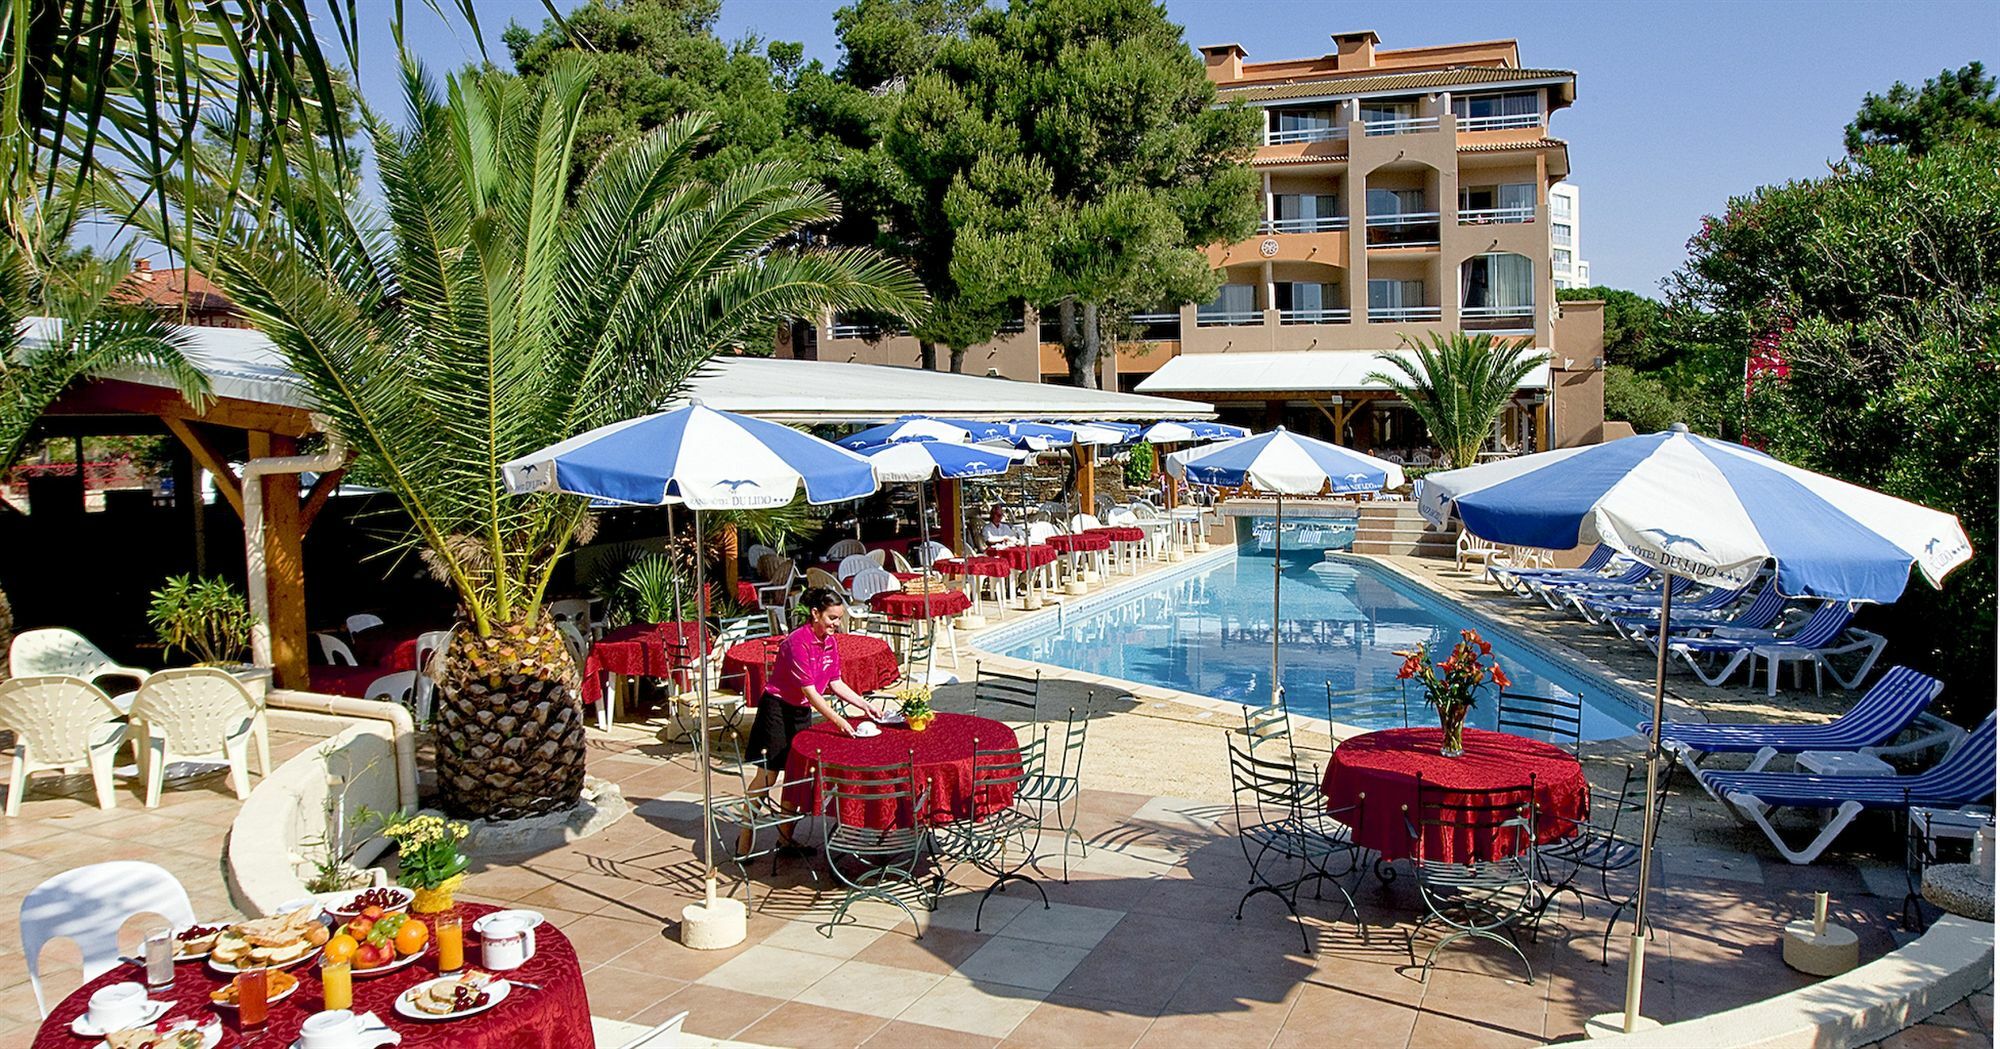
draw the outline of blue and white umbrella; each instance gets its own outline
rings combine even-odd
[[[928,511],[924,496],[925,483],[936,477],[954,479],[1000,475],[1028,454],[999,448],[928,441],[907,441],[877,447],[865,453],[874,464],[878,478],[885,483],[916,483],[919,505],[919,562],[928,576],[931,566],[929,552]],[[926,584],[926,629],[935,629],[929,613],[930,587]]]
[[[1249,436],[1250,431],[1246,428],[1210,421],[1175,421],[1169,420],[1155,423],[1145,428],[1140,435],[1147,443],[1158,444],[1190,443],[1242,438]]]
[[[1697,436],[1678,424],[1670,430],[1596,445],[1553,451],[1427,475],[1418,482],[1417,498],[1423,516],[1440,526],[1458,518],[1470,533],[1491,542],[1557,549],[1602,542],[1667,574],[1732,588],[1747,584],[1766,559],[1775,561],[1780,594],[1890,603],[1903,593],[1913,564],[1933,585],[1972,556],[1969,541],[1955,516],[1792,466],[1746,446]],[[1645,814],[1624,1030],[1634,1030],[1639,1012],[1662,721],[1673,586],[1663,584]]]
[[[1279,651],[1282,580],[1283,495],[1350,494],[1399,486],[1405,482],[1400,466],[1347,448],[1293,433],[1281,427],[1268,433],[1177,452],[1167,457],[1169,473],[1191,483],[1235,488],[1247,487],[1269,492],[1275,496],[1271,699],[1274,705],[1282,700]]]
[[[905,441],[933,441],[965,443],[1007,436],[1009,424],[913,415],[906,415],[893,422],[860,431],[836,442],[842,447],[858,451],[880,445]]]
[[[817,504],[856,499],[878,488],[872,461],[815,437],[776,423],[710,409],[696,402],[685,407],[598,428],[502,464],[502,478],[510,492],[564,492],[617,503],[643,505],[683,503],[695,511],[695,534],[701,534],[701,510],[771,508],[788,505],[803,487],[808,501]],[[741,907],[735,900],[718,901],[713,846],[715,834],[709,746],[709,650],[702,644],[698,677],[701,731],[696,732],[703,774],[704,862],[707,869],[704,914],[714,917],[722,907]],[[706,594],[703,557],[695,557],[695,593]]]
[[[871,460],[810,435],[776,423],[694,405],[600,427],[503,464],[503,479],[511,492],[562,491],[626,505],[661,505],[680,501],[694,510],[775,508],[789,504],[802,486],[810,503],[821,504],[851,500],[873,493],[878,487]]]

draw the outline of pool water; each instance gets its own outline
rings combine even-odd
[[[1283,585],[1279,650],[1286,704],[1297,713],[1369,728],[1401,727],[1406,714],[1411,725],[1436,723],[1417,686],[1396,680],[1403,652],[1425,643],[1440,661],[1467,627],[1481,632],[1513,683],[1509,691],[1583,697],[1585,740],[1627,735],[1643,714],[1619,699],[1609,680],[1588,678],[1541,655],[1520,637],[1362,558],[1323,560],[1320,550],[1281,557]],[[1268,553],[1229,552],[1198,569],[1115,594],[1110,601],[996,631],[979,646],[1003,655],[1253,705],[1268,703],[1271,660],[1272,558]],[[1466,724],[1490,728],[1495,724],[1495,696],[1484,689]]]

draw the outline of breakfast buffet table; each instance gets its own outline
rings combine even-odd
[[[358,970],[353,979],[353,1012],[371,1013],[400,1035],[403,1049],[434,1046],[460,1049],[567,1049],[590,1031],[590,1010],[580,966],[572,943],[550,922],[536,928],[536,952],[522,967],[496,974],[514,984],[505,998],[486,1011],[456,1019],[410,1019],[393,1008],[397,997],[413,986],[438,976],[434,940],[417,963],[373,977]],[[174,1003],[160,1021],[221,1019],[221,1038],[215,1049],[229,1049],[253,1041],[261,1049],[286,1049],[298,1036],[301,1023],[323,1007],[316,961],[309,960],[286,971],[300,980],[295,992],[269,1006],[268,1019],[260,1030],[242,1031],[234,1010],[212,1006],[208,994],[229,982],[204,961],[178,962],[173,985],[150,992],[152,1000]],[[143,969],[121,963],[54,1005],[32,1044],[37,1049],[85,1049],[100,1041],[72,1034],[71,1024],[85,1013],[91,995],[105,985],[144,979]],[[481,954],[473,920],[499,907],[461,902],[467,967],[477,967]]]

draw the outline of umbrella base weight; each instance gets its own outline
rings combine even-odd
[[[747,910],[742,902],[732,898],[709,898],[706,902],[691,904],[684,908],[681,923],[681,942],[686,947],[697,950],[717,950],[732,947],[743,942],[747,934]]]
[[[1592,1039],[1619,1037],[1627,1033],[1624,1028],[1625,1016],[1622,1011],[1595,1015],[1586,1021],[1585,1030],[1587,1038]],[[1640,1016],[1635,1025],[1635,1032],[1654,1030],[1661,1027],[1659,1021]]]
[[[1086,596],[1089,592],[1089,588],[1088,584],[1080,580],[1071,580],[1065,584],[1065,592],[1071,596]]]
[[[1814,932],[1814,922],[1808,918],[1788,922],[1783,935],[1782,946],[1783,959],[1790,968],[1812,975],[1826,977],[1844,973],[1858,966],[1858,938],[1853,931],[1843,926],[1829,923],[1817,936]]]
[[[977,615],[970,613],[965,613],[956,618],[954,625],[957,629],[972,630],[982,629],[988,624],[985,615]]]

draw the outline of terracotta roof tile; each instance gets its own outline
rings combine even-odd
[[[134,272],[121,286],[116,295],[118,301],[144,304],[153,306],[179,308],[184,299],[192,311],[235,311],[235,305],[231,299],[203,275],[183,268],[170,268]]]
[[[1461,67],[1449,69],[1368,75],[1331,75],[1292,83],[1253,85],[1218,85],[1218,97],[1224,101],[1240,100],[1254,102],[1366,92],[1433,89],[1453,86],[1565,77],[1572,78],[1577,74],[1570,70],[1481,67]]]

